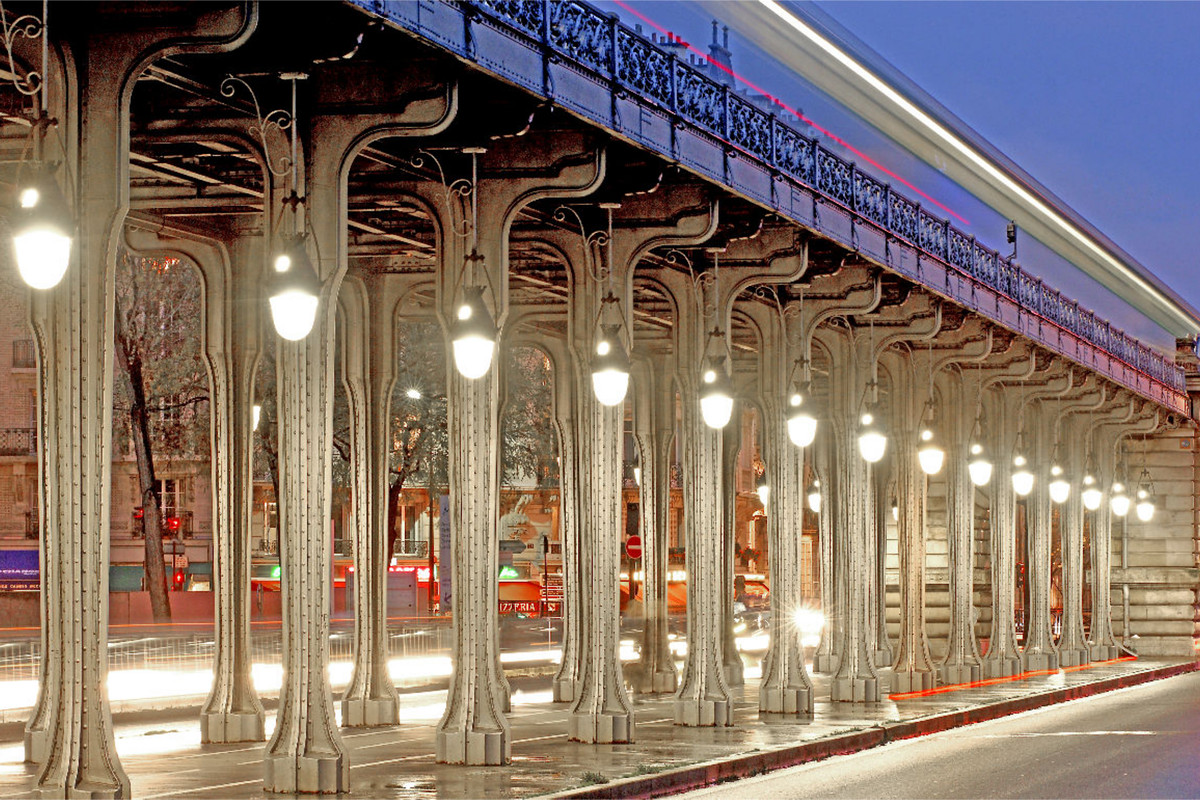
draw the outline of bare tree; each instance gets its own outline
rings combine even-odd
[[[208,383],[199,348],[202,301],[200,282],[189,267],[174,259],[142,258],[124,252],[119,258],[116,284],[115,359],[118,376],[115,404],[118,440],[129,439],[136,459],[145,552],[145,566],[153,616],[157,622],[171,619],[167,572],[164,564],[162,499],[155,466],[157,458],[167,455],[195,455],[206,447]]]

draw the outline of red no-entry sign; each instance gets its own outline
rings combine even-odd
[[[642,553],[642,544],[639,536],[634,535],[627,538],[625,545],[626,554],[632,559],[637,559],[641,557]]]

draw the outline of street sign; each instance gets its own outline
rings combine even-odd
[[[499,546],[501,552],[507,552],[515,555],[523,552],[528,548],[523,541],[514,539],[500,541]]]
[[[186,569],[189,565],[189,560],[187,555],[174,555],[174,569]]]
[[[626,552],[629,558],[634,559],[640,558],[642,554],[642,545],[640,536],[632,535],[626,539],[625,546]]]

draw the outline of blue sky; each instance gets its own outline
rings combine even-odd
[[[1036,178],[1199,309],[1200,304],[1200,159],[1195,152],[1200,126],[1200,2],[970,2],[819,0],[817,5]],[[972,219],[970,231],[992,246],[1003,250],[1003,221],[949,185],[932,169],[905,157],[834,104],[753,51],[735,29],[731,38],[735,69],[804,110],[805,114]],[[687,1],[623,0],[629,6],[661,23],[704,50],[711,37],[710,14]],[[1111,307],[1113,320],[1133,333],[1169,346],[1155,326],[1129,310],[1117,311],[1106,291],[1069,277],[1052,282],[1104,314]],[[1055,258],[1033,247],[1022,250],[1022,262],[1034,272],[1056,272]],[[602,3],[634,23],[624,9]]]

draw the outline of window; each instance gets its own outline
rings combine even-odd
[[[22,340],[14,340],[12,344],[12,368],[17,369],[34,368],[36,365],[33,345],[33,341],[29,339]]]

